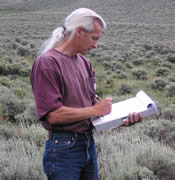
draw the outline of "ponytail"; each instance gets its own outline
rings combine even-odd
[[[52,33],[49,39],[46,41],[44,43],[41,47],[39,51],[39,55],[41,55],[53,48],[55,48],[58,44],[62,42],[64,38],[65,27],[57,27]]]
[[[72,39],[75,33],[75,29],[80,26],[82,26],[85,30],[89,32],[93,32],[94,28],[93,24],[93,20],[96,19],[100,22],[104,30],[106,28],[106,24],[102,17],[95,12],[89,9],[85,8],[79,8],[71,13],[71,14],[67,16],[64,23],[64,27],[59,27],[55,29],[52,33],[50,37],[41,47],[39,51],[39,55],[41,55],[43,54],[49,50],[56,47],[57,46],[64,40],[64,36],[69,33],[70,37],[68,38]]]

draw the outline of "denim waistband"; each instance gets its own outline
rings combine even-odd
[[[87,134],[83,134],[76,132],[71,132],[67,131],[69,132],[63,131],[56,131],[52,130],[50,132],[49,130],[49,135],[50,139],[52,136],[63,137],[74,137],[76,139],[86,139],[92,137],[93,137],[93,133],[91,132]]]

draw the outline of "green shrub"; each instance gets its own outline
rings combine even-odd
[[[8,75],[9,71],[8,66],[6,64],[2,63],[1,65],[0,63],[0,75]]]
[[[161,78],[156,78],[152,81],[151,86],[153,89],[163,90],[166,86],[167,84],[167,81]]]
[[[145,70],[141,69],[134,69],[131,71],[133,76],[138,80],[146,80],[147,78],[147,72]]]
[[[173,148],[175,148],[175,133],[174,128],[175,130],[175,125],[174,121],[171,120],[170,114],[168,109],[170,109],[170,107],[166,108],[162,112],[162,117],[166,118],[166,122],[165,119],[159,119],[158,121],[152,120],[149,121],[144,129],[144,133],[150,137],[156,142],[160,142],[164,144],[168,145]],[[168,114],[168,115],[166,114],[167,112]]]
[[[15,50],[19,47],[19,44],[15,42],[12,42],[11,44],[11,48]]]
[[[166,119],[173,120],[175,119],[175,105],[171,105],[167,107],[165,107],[162,111],[162,117]]]
[[[156,72],[156,76],[160,76],[165,77],[170,73],[169,69],[166,67],[161,67],[157,69]]]
[[[171,97],[174,97],[175,95],[175,83],[173,82],[170,83],[170,84],[166,86],[167,95]]]
[[[30,46],[31,49],[34,49],[35,48],[35,44],[31,43]]]
[[[175,63],[175,54],[169,54],[167,58],[168,61],[172,63]]]
[[[161,123],[154,120],[152,121],[146,121],[138,125],[132,126],[129,128],[125,128],[110,130],[100,133],[95,133],[95,137],[97,150],[99,169],[99,179],[104,180],[120,180],[161,179],[167,179],[168,175],[172,179],[174,177],[174,156],[175,154],[172,149],[160,143],[152,141],[148,136],[144,134],[144,130],[150,131],[154,135],[163,130],[167,133],[167,124],[162,124],[162,128],[152,129],[153,126]],[[15,178],[21,180],[27,180],[28,178],[40,180],[45,178],[42,167],[42,160],[44,148],[44,142],[45,130],[41,127],[37,125],[27,126],[22,124],[19,130],[13,125],[12,124],[3,129],[3,132],[10,130],[12,125],[12,131],[14,134],[12,139],[3,139],[1,136],[0,157],[0,177],[4,179],[2,180]],[[174,123],[171,122],[170,126],[173,133]],[[0,131],[0,135],[3,135],[2,131]],[[174,140],[173,136],[171,136],[171,140]],[[146,129],[142,128],[146,126]],[[2,129],[0,125],[0,130]]]
[[[43,180],[45,176],[44,175],[42,165],[43,148],[38,148],[36,144],[23,140],[14,138],[6,141],[1,145],[0,150],[1,151],[0,156],[0,176],[2,180],[7,180],[5,179],[12,180]]]
[[[128,74],[125,72],[119,70],[115,73],[117,73],[117,77],[120,79],[127,79],[128,78]]]
[[[128,76],[128,74],[122,70],[118,69],[116,71],[115,69],[115,74],[113,76],[114,80],[116,78],[122,79],[126,79]]]
[[[21,43],[21,45],[26,46],[28,43],[28,41],[23,40]]]
[[[27,68],[21,68],[19,74],[21,76],[25,77],[29,77],[31,70],[31,68],[29,67]]]
[[[12,64],[8,66],[8,74],[18,74],[19,76],[20,72],[21,68],[22,68],[20,64],[15,64],[17,63],[13,64]]]
[[[127,62],[127,59],[121,57],[119,58],[120,57],[116,58],[116,61],[121,63],[124,64]]]
[[[7,180],[5,179],[12,180],[42,180],[46,179],[46,178],[43,171],[42,164],[42,160],[44,148],[45,139],[46,131],[41,126],[37,125],[28,126],[24,124],[16,125],[13,123],[2,123],[0,120],[0,143],[3,143],[0,147],[0,176],[2,180]]]
[[[103,97],[105,95],[111,94],[114,92],[112,91],[117,89],[114,89],[114,82],[113,78],[111,77],[103,77],[105,78],[101,78],[99,79],[98,77],[97,86],[96,92],[99,96]]]
[[[175,174],[173,170],[174,169],[168,169],[172,166],[175,167],[175,163],[173,163],[172,158],[173,158],[173,154],[172,150],[167,148],[160,144],[157,144],[157,147],[153,142],[144,147],[144,152],[139,152],[141,153],[137,156],[136,161],[138,164],[139,165],[143,167],[147,167],[148,169],[152,170],[157,177],[157,178],[166,179],[167,175],[171,177],[173,179],[175,178]]]
[[[96,136],[96,141],[97,151],[99,163],[99,170],[100,170],[99,174],[101,180],[130,180],[151,179],[155,179],[160,177],[160,173],[164,177],[166,176],[161,172],[165,169],[169,174],[173,175],[174,171],[172,167],[170,171],[169,169],[171,165],[174,166],[174,153],[172,149],[164,145],[157,142],[153,142],[148,136],[143,135],[143,127],[139,126],[137,127],[129,128],[122,131],[113,130],[112,133],[107,133],[111,131],[106,131],[100,135]]]
[[[17,43],[21,43],[21,39],[19,38],[15,38],[15,40]]]
[[[27,121],[26,123],[22,123],[20,127],[20,131],[18,131],[18,138],[20,138],[24,140],[29,141],[31,143],[35,143],[38,147],[42,147],[44,144],[45,143],[46,131],[40,124],[36,124],[28,125]]]
[[[156,55],[156,52],[153,50],[149,50],[151,51],[147,51],[145,54],[145,57],[148,58],[150,58]]]
[[[113,61],[113,57],[109,55],[105,55],[103,58],[103,61],[109,62]]]
[[[157,66],[161,65],[162,60],[161,57],[157,56],[155,56],[151,61],[152,64]]]
[[[112,69],[113,71],[118,70],[124,70],[124,67],[122,63],[121,62],[113,61],[111,63]]]
[[[142,47],[144,47],[146,51],[148,51],[152,50],[152,46],[148,44],[144,44],[144,46]]]
[[[138,66],[143,65],[144,61],[142,58],[138,58],[140,59],[134,59],[132,62],[134,66]]]
[[[166,45],[157,43],[157,44],[154,45],[154,50],[158,53],[162,55],[164,55],[170,53],[171,50],[166,46]]]
[[[0,120],[0,137],[2,137],[6,140],[13,138],[17,135],[17,130],[16,126],[8,122],[7,124],[7,120],[4,124],[2,122],[4,121]]]
[[[134,67],[130,62],[126,62],[126,64],[125,64],[128,69],[132,69]]]
[[[112,68],[112,66],[110,61],[104,61],[103,63],[105,70],[113,69]]]
[[[171,82],[175,82],[175,74],[171,74],[173,75],[170,75],[168,80]]]
[[[11,49],[6,53],[10,56],[15,57],[16,55],[16,50]]]
[[[11,92],[8,88],[2,87],[0,89],[0,101],[3,105],[3,115],[4,115],[8,116],[8,120],[14,122],[16,122],[15,117],[16,115],[21,113],[25,110],[26,106],[25,106],[24,102],[19,99],[13,94]]]
[[[106,72],[108,76],[111,76],[113,72],[111,70],[107,70]]]
[[[36,58],[38,54],[38,50],[36,49],[32,49],[31,48],[29,56],[30,55],[33,59],[37,59]]]
[[[0,84],[7,87],[10,87],[11,84],[8,78],[6,77],[1,77],[0,80]]]
[[[171,63],[167,62],[163,62],[161,65],[162,67],[166,67],[170,69],[172,68],[172,67]]]
[[[30,67],[26,68],[24,68],[21,64],[17,63],[12,64],[8,65],[2,63],[1,65],[0,63],[0,75],[6,75],[13,74],[11,75],[16,74],[22,76],[29,76],[31,69]]]
[[[120,94],[123,95],[128,94],[132,92],[132,89],[130,85],[126,84],[121,84],[119,91]]]
[[[20,46],[20,48],[19,46],[16,50],[17,55],[23,56],[27,56],[31,54],[30,53],[29,50],[25,47]]]
[[[106,46],[103,42],[99,42],[98,45],[99,48],[104,48]]]
[[[36,111],[36,108],[34,104],[28,104],[28,105],[25,110],[21,113],[16,115],[15,118],[15,119],[18,123],[23,122],[27,123],[25,124],[29,124],[29,125],[38,123]]]
[[[5,49],[1,47],[0,48],[0,52],[1,56],[4,55],[8,54],[7,53]]]
[[[5,64],[6,63],[13,64],[14,63],[14,59],[11,57],[8,56],[4,57]]]

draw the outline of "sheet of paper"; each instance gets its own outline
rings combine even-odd
[[[143,91],[139,91],[136,95],[136,96],[140,101],[140,102],[148,108],[149,105],[151,104],[155,104],[151,98],[144,92]]]
[[[114,119],[118,119],[129,115],[129,113],[133,112],[137,112],[144,111],[146,109],[144,105],[136,98],[132,98],[126,101],[121,101],[120,103],[116,103],[112,105],[112,109],[111,113],[105,116],[103,116],[102,120],[105,121],[109,121]]]
[[[100,117],[98,117],[92,120],[93,125],[98,129],[103,128],[101,129],[116,127],[118,127],[123,124],[122,123],[123,120],[122,119],[127,117],[129,114],[130,113],[136,112],[137,113],[142,113],[143,117],[146,117],[156,113],[157,109],[157,107],[156,105],[149,96],[146,95],[143,91],[139,91],[135,97],[122,101],[119,102],[112,105],[112,110],[110,114]],[[149,105],[151,105],[150,107],[149,109]]]

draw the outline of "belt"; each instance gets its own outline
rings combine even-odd
[[[74,137],[77,139],[83,139],[93,137],[93,133],[92,132],[86,133],[88,134],[83,134],[78,132],[66,131],[51,130],[49,132],[49,137],[54,136],[52,135],[57,135],[58,136],[59,135],[61,137],[71,137],[69,136]]]

